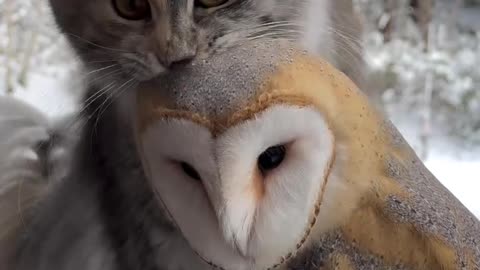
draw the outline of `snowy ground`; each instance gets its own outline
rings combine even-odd
[[[429,169],[451,192],[457,196],[461,202],[473,212],[476,216],[480,218],[480,199],[479,195],[480,187],[480,160],[474,161],[461,161],[453,159],[450,157],[434,157],[426,162],[426,165]]]
[[[77,98],[69,91],[65,91],[65,87],[69,87],[70,82],[67,73],[60,73],[54,77],[46,76],[42,74],[31,72],[26,87],[17,86],[14,92],[14,96],[36,107],[50,117],[62,116],[71,112],[74,112],[77,107]]]
[[[472,211],[476,215],[480,218],[480,155],[473,155],[467,160],[462,160],[456,155],[446,152],[435,153],[427,160],[426,165],[436,177]],[[32,73],[28,85],[25,89],[22,88],[16,89],[15,96],[33,105],[50,116],[58,116],[76,109],[76,99],[62,90],[68,85],[68,79],[64,76],[60,75],[55,78],[47,78],[39,74]],[[442,148],[446,145],[438,145],[438,148]],[[406,136],[407,140],[410,140],[411,136]],[[436,149],[435,144],[431,148]]]
[[[433,127],[433,137],[430,141],[430,146],[429,156],[425,162],[426,166],[442,183],[446,187],[471,211],[480,219],[480,198],[479,194],[480,188],[480,148],[478,147],[468,149],[455,145],[448,138],[440,136],[441,132],[435,130],[443,127]],[[420,147],[418,132],[421,126],[418,122],[410,120],[404,117],[395,117],[391,119],[415,151],[419,151]]]

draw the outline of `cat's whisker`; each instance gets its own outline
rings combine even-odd
[[[89,72],[83,75],[86,77],[87,77],[92,74],[100,72],[104,70],[111,69],[109,68],[115,67],[120,65],[118,64],[111,64],[113,65],[108,65],[108,66],[96,69]]]
[[[92,100],[93,99],[94,99],[100,94],[107,88],[112,84],[115,82],[110,82],[112,83],[108,84],[101,89],[95,92],[96,93],[92,95],[82,102],[87,105],[84,105],[82,110],[86,109]],[[121,73],[121,69],[118,69],[98,77],[92,80],[86,82],[87,85],[92,85],[93,83],[94,82],[105,78],[111,76]]]
[[[24,229],[27,228],[27,227],[24,216],[24,209],[22,209],[22,189],[24,182],[23,180],[20,180],[20,182],[18,186],[17,201],[17,212],[19,216],[20,221]]]
[[[301,25],[295,22],[291,21],[276,21],[274,22],[264,23],[257,26],[257,27],[274,26],[292,26],[301,27]]]
[[[120,52],[129,53],[129,51],[115,48],[112,48],[104,46],[98,44],[88,40],[80,36],[76,35],[72,33],[67,33],[69,32],[65,33],[70,36],[74,37],[81,41],[96,47],[99,48],[111,51]]]
[[[330,27],[329,27],[325,30],[329,33],[342,37],[345,41],[348,41],[352,43],[350,44],[356,44],[360,46],[362,45],[362,40],[357,37],[353,36],[351,33]]]
[[[83,117],[84,115],[87,111],[87,109],[99,99],[106,94],[112,89],[116,86],[115,82],[111,82],[111,83],[96,92],[90,98],[89,96],[89,101],[86,101],[84,106],[82,106],[81,110],[77,113],[78,117]],[[76,123],[74,122],[71,126],[72,126]]]
[[[97,115],[96,116],[96,119],[94,125],[94,129],[92,130],[96,130],[97,127],[102,115],[114,101],[116,97],[120,96],[125,90],[130,89],[128,85],[133,81],[134,83],[136,79],[132,77],[113,91],[112,91],[111,95],[107,96],[107,97],[97,109],[93,112],[93,116]]]
[[[115,84],[115,81],[112,82],[96,92],[91,96],[83,102],[86,104],[82,106],[78,112],[76,112],[76,117],[73,118],[71,122],[66,125],[68,130],[75,126],[79,121],[83,120],[84,115],[88,108],[97,100],[102,97],[102,96],[113,88]],[[80,126],[80,130],[82,128],[85,123],[84,122],[81,128]],[[121,70],[117,70],[117,72],[121,72]]]
[[[113,79],[106,80],[111,82],[107,84],[83,101],[83,105],[76,114],[76,117],[73,117],[72,121],[66,125],[68,130],[75,126],[80,122],[83,123],[78,127],[81,131],[88,121],[81,121],[85,118],[90,119],[91,117],[85,115],[89,108],[99,99],[113,89],[114,89],[117,84],[117,80]],[[119,74],[123,72],[123,68],[117,68],[113,70],[110,70],[111,68],[120,66],[120,64],[114,64],[95,70],[97,72],[89,72],[84,77],[88,80],[80,82],[89,85],[93,85],[93,83],[105,79],[114,77]],[[95,77],[87,76],[90,75],[100,73],[108,70],[108,72],[99,76]],[[111,62],[116,62],[115,60]]]
[[[126,85],[135,79],[133,78],[131,78],[127,80],[117,88],[112,91],[108,91],[113,88],[109,88],[109,89],[104,91],[104,93],[110,92],[111,94],[107,96],[107,97],[98,108],[94,111],[90,117],[96,116],[95,115],[110,98],[115,95],[115,93],[121,89]]]
[[[337,45],[337,49],[334,53],[340,58],[340,60],[347,62],[352,62],[347,59],[356,60],[362,59],[362,55],[361,48],[356,49],[346,45],[342,43],[342,41],[335,40],[334,43],[336,47]]]
[[[99,112],[97,119],[97,124],[98,122],[102,115],[114,101],[114,100],[120,96],[125,92],[131,89],[133,85],[134,85],[137,83],[134,78],[132,78],[123,85],[125,86],[122,86],[114,92],[112,94],[108,99],[110,102],[104,106],[104,109]]]
[[[338,51],[344,51],[342,52],[348,54],[349,57],[353,57],[357,59],[361,58],[362,50],[363,46],[362,41],[343,31],[335,29],[331,27],[326,27],[317,31],[327,33],[333,36],[333,41],[337,49],[329,51],[331,53],[340,58],[347,58]],[[349,63],[349,61],[345,60],[346,63]],[[347,64],[350,65],[352,64]]]
[[[103,63],[111,63],[109,62],[113,63],[118,61],[116,59],[112,59],[110,60],[101,60],[89,61],[85,61],[82,63],[87,64]]]
[[[273,21],[271,22],[263,23],[256,26],[254,27],[261,27],[268,26],[279,25],[292,24],[292,22],[290,21]]]
[[[112,70],[108,70],[114,67],[111,67],[107,68],[103,67],[96,70],[97,72],[90,71],[89,74],[91,76],[83,75],[82,76],[83,78],[77,82],[73,83],[70,87],[75,89],[79,87],[83,88],[85,86],[89,86],[101,79],[108,77],[110,75],[115,75],[113,74],[122,70],[120,68]],[[102,74],[103,72],[101,71],[108,71],[106,74]]]
[[[232,30],[223,34],[221,40],[217,39],[215,46],[211,51],[218,52],[220,47],[226,47],[223,49],[233,46],[238,46],[239,44],[243,44],[248,41],[251,41],[263,38],[281,38],[285,40],[296,41],[295,39],[304,34],[301,29],[300,25],[291,21],[279,21],[275,22],[270,22],[255,26],[251,27],[245,27]],[[230,35],[236,38],[228,38]],[[232,42],[228,40],[237,40]]]
[[[95,92],[96,93],[92,95],[84,101],[84,105],[85,104],[82,109],[79,113],[81,114],[83,112],[93,103],[101,96],[105,93],[109,91],[115,83],[116,82],[111,82],[101,89]]]
[[[94,85],[94,83],[106,78],[115,76],[122,73],[122,68],[118,68],[108,72],[108,73],[95,77],[89,77],[91,78],[86,77],[84,83],[90,86]]]
[[[272,36],[267,36],[259,37],[255,39],[249,38],[251,39],[236,40],[238,41],[233,42],[227,47],[221,47],[221,51],[217,48],[212,48],[212,53],[216,53],[236,47],[245,45],[247,43],[257,39],[265,38],[269,38],[273,39],[276,38],[280,38],[283,40],[294,42],[298,40],[294,37],[286,38],[288,37],[280,37],[277,35],[270,35]]]
[[[248,36],[251,37],[256,35],[254,34],[264,34],[265,32],[270,33],[278,33],[295,34],[300,35],[304,33],[305,32],[295,29],[284,28],[281,28],[277,29],[271,29],[267,31],[258,31],[254,32]]]
[[[99,75],[101,76],[86,78],[74,83],[71,87],[73,88],[89,86],[98,81],[110,77],[112,77],[122,72],[122,69],[116,69],[104,74]],[[84,112],[95,100],[100,94],[101,96],[103,92],[102,90],[112,84],[108,85],[92,95],[85,100],[82,101],[82,106],[74,113],[78,115],[76,118],[82,118]],[[74,119],[67,123],[66,124],[67,129],[69,129],[77,123],[80,119]]]
[[[360,42],[357,42],[344,36],[337,33],[334,34],[334,38],[335,37],[341,41],[342,45],[345,45],[350,47],[350,49],[357,51],[357,52],[362,50],[363,46],[364,45]]]
[[[337,41],[334,43],[339,46],[335,48],[337,49],[329,49],[327,53],[331,54],[333,56],[337,59],[338,63],[339,64],[343,65],[349,69],[353,72],[351,75],[355,75],[355,73],[359,73],[361,71],[357,71],[358,65],[355,61],[360,62],[363,60],[361,56],[362,55],[355,54],[351,49]],[[361,76],[360,79],[362,79]]]
[[[250,41],[256,40],[264,38],[293,38],[296,36],[292,34],[298,34],[298,32],[294,32],[290,33],[284,31],[277,33],[273,32],[269,32],[267,33],[249,37],[247,39]]]
[[[348,56],[353,58],[354,59],[360,59],[362,58],[361,53],[361,48],[352,48],[351,46],[347,46],[342,43],[342,41],[337,41],[339,40],[335,41],[335,45],[341,50],[349,54],[348,55]]]
[[[234,34],[255,32],[272,30],[272,29],[284,27],[292,27],[301,28],[300,25],[291,22],[285,21],[281,21],[283,22],[277,22],[267,23],[260,25],[252,27],[247,27],[235,29],[224,33],[224,35]]]

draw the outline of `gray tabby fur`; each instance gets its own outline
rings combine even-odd
[[[153,16],[152,21],[128,21],[117,15],[110,0],[50,0],[53,12],[60,29],[70,41],[78,55],[89,71],[96,70],[95,74],[96,78],[103,76],[100,85],[105,86],[105,81],[117,83],[109,90],[117,88],[127,81],[126,77],[141,80],[153,77],[165,71],[177,62],[194,57],[206,57],[234,46],[240,46],[246,41],[258,39],[288,39],[300,43],[312,52],[317,53],[335,63],[351,77],[360,80],[362,71],[359,21],[355,17],[351,0],[234,0],[232,5],[211,13],[199,8],[193,9],[193,0],[150,0]]]
[[[0,96],[0,170],[2,174],[0,178],[2,182],[11,181],[12,178],[20,178],[28,180],[37,179],[58,179],[60,175],[65,174],[65,164],[67,164],[69,155],[67,153],[77,138],[74,133],[69,131],[79,128],[81,122],[77,121],[73,122],[72,115],[63,116],[57,119],[51,118],[46,115],[32,106],[16,98],[5,96]],[[6,186],[1,183],[0,187]]]
[[[166,219],[145,178],[133,141],[132,120],[118,113],[122,104],[113,104],[111,109],[106,109],[97,122],[88,122],[81,139],[75,150],[77,159],[65,181],[59,183],[44,202],[27,235],[19,257],[17,269],[32,269],[45,270],[50,269],[87,270],[130,269],[172,269],[199,270],[212,268],[196,256],[170,221]],[[240,108],[254,96],[264,74],[271,72],[280,61],[288,61],[291,44],[287,42],[258,41],[246,43],[242,46],[213,56],[207,60],[200,60],[141,84],[138,89],[163,87],[164,100],[180,107],[214,117],[230,113]],[[120,136],[112,136],[113,130],[121,132]],[[180,89],[189,89],[184,94]],[[89,111],[96,110],[93,105]]]
[[[135,103],[134,90],[138,83],[166,72],[171,69],[180,74],[185,64],[174,64],[186,58],[208,59],[232,48],[248,46],[251,41],[281,40],[291,40],[343,67],[353,63],[352,58],[359,59],[357,45],[350,36],[340,44],[335,38],[334,21],[342,11],[338,1],[316,0],[239,0],[230,6],[210,14],[198,9],[192,10],[193,0],[150,0],[159,16],[154,18],[153,23],[129,22],[117,17],[108,0],[49,0],[59,27],[66,35],[88,72],[90,85],[85,98],[83,113],[89,116],[79,142],[74,150],[75,156],[67,175],[50,192],[42,202],[22,241],[15,260],[15,269],[24,270],[78,270],[90,270],[211,269],[193,254],[183,238],[167,220],[155,202],[140,165],[133,142],[131,119]],[[347,62],[345,52],[353,54]]]
[[[73,137],[64,138],[62,134],[70,134],[57,128],[67,119],[50,119],[32,106],[15,98],[7,96],[0,96],[0,229],[0,269],[5,269],[7,260],[14,248],[15,239],[14,234],[19,233],[30,218],[30,214],[37,202],[43,195],[50,184],[49,179],[57,178],[66,173],[69,154],[69,146],[72,142]]]
[[[0,97],[0,154],[0,170],[2,171],[1,182],[8,180],[5,178],[15,177],[15,174],[27,176],[31,178],[39,178],[44,176],[38,162],[34,161],[32,155],[36,154],[37,146],[48,140],[48,120],[43,114],[31,106],[23,102],[11,97]],[[24,149],[23,153],[14,154]],[[18,171],[17,168],[23,168],[23,171]],[[31,153],[26,153],[29,149]],[[38,171],[41,175],[37,175]],[[28,156],[30,154],[30,159]]]

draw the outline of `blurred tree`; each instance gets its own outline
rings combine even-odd
[[[4,0],[4,11],[2,15],[5,21],[6,35],[6,41],[4,53],[5,55],[5,70],[6,68],[5,75],[5,86],[7,94],[12,94],[14,86],[13,85],[13,78],[12,63],[14,60],[15,55],[14,40],[13,42],[14,36],[14,22],[13,18],[14,14],[14,0]]]
[[[383,13],[378,19],[377,26],[378,24],[378,29],[383,35],[384,42],[387,43],[391,41],[400,24],[403,28],[403,22],[401,17],[405,9],[420,31],[426,49],[428,46],[429,25],[432,20],[432,12],[434,4],[434,0],[410,0],[406,1],[400,0],[383,0],[382,4],[383,6]]]
[[[389,42],[392,40],[392,36],[394,31],[397,20],[396,19],[398,15],[400,6],[401,6],[401,2],[397,0],[384,0],[384,13],[380,18],[378,24],[379,25],[379,29],[383,35],[384,41],[385,42]]]
[[[387,6],[389,0],[356,0],[366,16],[366,40],[364,48],[375,84],[371,87],[379,88],[383,95],[385,110],[396,124],[407,128],[409,140],[423,157],[427,157],[432,140],[454,139],[458,146],[462,145],[471,148],[472,145],[480,143],[480,70],[477,66],[480,61],[480,0],[445,0],[425,1],[397,0],[394,8]],[[390,20],[390,26],[385,27]],[[390,27],[390,32],[384,30]]]
[[[340,59],[339,64],[346,73],[351,74],[353,80],[361,84],[364,83],[363,81],[364,75],[362,71],[357,69],[364,66],[363,47],[363,37],[364,31],[363,26],[363,22],[361,15],[355,7],[352,0],[337,0],[332,2],[333,8],[342,12],[335,13],[333,18],[334,44],[340,47],[338,55]]]
[[[4,92],[11,94],[17,88],[24,88],[27,86],[31,72],[48,76],[52,76],[59,71],[58,66],[67,62],[71,62],[64,70],[76,69],[77,67],[61,35],[57,32],[50,14],[47,0],[0,0],[0,36],[6,37],[0,40],[0,62],[6,64],[0,66],[0,74],[4,74],[5,83],[0,85],[0,93]]]
[[[465,7],[466,6],[479,6],[480,4],[480,0],[464,0]]]
[[[417,25],[422,36],[423,41],[424,45],[424,49],[427,50],[429,46],[429,33],[430,23],[432,19],[433,0],[409,0],[409,6],[411,9],[411,16],[413,20]],[[457,1],[459,0],[454,0]]]

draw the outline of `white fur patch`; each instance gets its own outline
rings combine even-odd
[[[304,235],[308,226],[326,176],[328,164],[332,158],[334,145],[332,134],[323,118],[315,109],[289,106],[274,106],[254,118],[231,128],[215,139],[206,128],[182,119],[174,120],[161,120],[149,128],[141,137],[145,169],[156,191],[192,248],[205,259],[226,269],[261,269],[270,267],[279,262],[282,257],[295,250],[296,246]],[[280,144],[288,144],[286,158],[278,168],[270,172],[263,181],[264,191],[261,197],[253,196],[251,191],[257,166],[257,160],[260,154],[268,148]],[[201,183],[185,174],[180,166],[171,161],[186,162],[196,169],[202,179]]]
[[[307,2],[304,7],[306,9],[300,14],[305,14],[305,16],[301,17],[301,23],[304,27],[304,33],[302,37],[301,44],[308,50],[313,53],[318,53],[324,58],[333,63],[335,58],[334,51],[334,44],[332,31],[333,31],[331,16],[331,0],[306,0]]]

